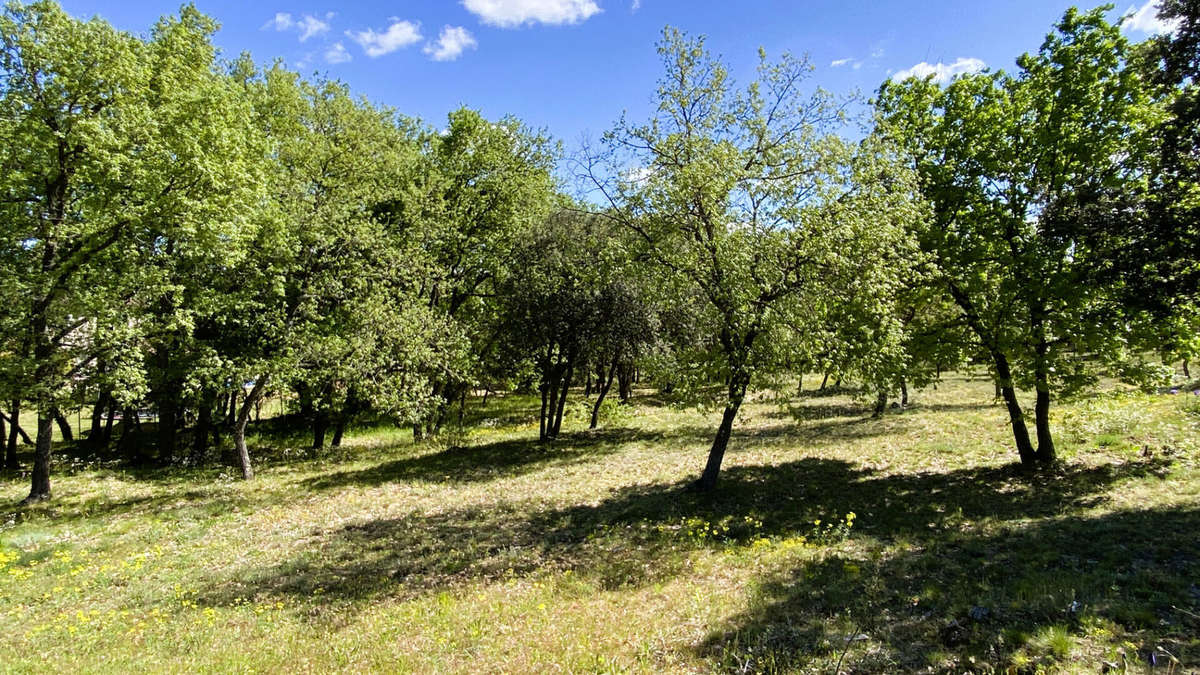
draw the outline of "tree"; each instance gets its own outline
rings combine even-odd
[[[489,301],[512,267],[514,245],[538,227],[549,213],[555,189],[551,173],[556,150],[545,135],[527,128],[513,117],[491,122],[476,111],[463,108],[449,114],[446,128],[438,132],[410,122],[409,135],[421,148],[421,164],[415,171],[412,189],[379,207],[381,219],[413,239],[429,258],[431,275],[419,291],[422,302],[457,327],[470,343],[470,350],[458,355],[446,354],[447,367],[441,377],[435,378],[430,393],[442,403],[413,429],[416,436],[434,432],[444,419],[448,405],[487,369],[474,355],[489,354],[499,336],[495,305]]]
[[[312,402],[314,445],[321,446],[331,421],[343,425],[354,407],[368,404],[402,422],[422,419],[436,406],[430,383],[457,374],[450,365],[466,349],[453,326],[419,297],[431,284],[433,265],[420,230],[407,227],[386,206],[408,198],[419,189],[420,149],[393,112],[353,99],[344,85],[333,82],[309,83],[279,66],[259,74],[244,60],[235,66],[235,74],[255,103],[256,119],[267,139],[269,202],[255,213],[260,222],[242,258],[214,269],[210,278],[224,299],[208,320],[213,368],[207,378],[209,386],[228,386],[242,398],[235,415],[234,442],[244,478],[254,477],[245,434],[253,407],[272,386],[293,385]]]
[[[1133,357],[1111,285],[1095,283],[1097,269],[1105,264],[1105,252],[1089,244],[1089,222],[1080,206],[1104,189],[1120,187],[1142,178],[1139,164],[1143,134],[1152,109],[1138,74],[1127,63],[1129,48],[1118,27],[1105,22],[1102,9],[1084,13],[1069,9],[1037,54],[1020,57],[1015,75],[998,72],[961,76],[943,88],[928,78],[884,83],[877,99],[879,133],[907,149],[934,214],[914,230],[923,252],[929,256],[934,280],[954,303],[989,362],[1008,410],[1021,463],[1030,467],[1052,464],[1056,458],[1049,418],[1052,393],[1075,392],[1095,379],[1097,366]],[[1031,443],[1016,389],[1022,385],[1034,387],[1037,448]]]
[[[540,380],[539,389],[542,400],[538,439],[551,440],[560,434],[569,388],[577,374],[594,365],[599,382],[589,427],[598,426],[600,408],[610,389],[617,369],[636,358],[638,348],[656,334],[654,319],[629,270],[627,237],[605,220],[568,206],[558,211],[516,248],[512,273],[501,287],[500,301],[505,349],[528,355]]]
[[[1120,274],[1129,279],[1127,300],[1135,306],[1146,307],[1159,317],[1173,313],[1192,314],[1200,300],[1200,194],[1197,179],[1200,174],[1200,5],[1191,0],[1163,0],[1158,16],[1175,30],[1144,42],[1133,56],[1135,66],[1166,110],[1155,122],[1151,136],[1153,146],[1147,179],[1123,199],[1112,199],[1119,208],[1111,209],[1107,223],[1116,227],[1103,230],[1110,235],[1116,229],[1111,251]]]
[[[714,488],[735,420],[756,370],[780,361],[771,336],[788,325],[780,319],[794,309],[819,305],[812,298],[847,295],[860,286],[870,288],[876,301],[889,295],[898,266],[885,264],[902,239],[903,222],[915,213],[905,173],[883,146],[859,147],[834,133],[844,121],[841,106],[824,91],[805,97],[799,89],[811,69],[805,61],[786,56],[774,65],[762,54],[757,80],[735,93],[723,65],[706,51],[703,42],[668,28],[658,48],[667,72],[659,83],[657,113],[643,125],[621,122],[605,137],[607,153],[590,161],[588,174],[610,208],[602,213],[634,231],[667,277],[705,298],[725,380],[724,412],[697,488]],[[886,321],[886,307],[871,313]]]
[[[168,291],[140,256],[173,239],[220,247],[251,198],[253,179],[233,167],[245,158],[245,114],[213,71],[215,53],[208,40],[216,25],[187,6],[178,18],[161,21],[146,42],[96,19],[82,23],[50,1],[29,5],[9,4],[0,18],[2,89],[0,136],[5,140],[0,194],[6,311],[14,313],[3,321],[17,365],[5,369],[14,397],[35,403],[38,425],[30,500],[50,498],[51,431],[60,405],[87,377],[100,357],[111,365],[108,377],[125,401],[139,397],[145,388],[144,373],[127,354],[145,337],[149,325],[143,320],[151,300]]]

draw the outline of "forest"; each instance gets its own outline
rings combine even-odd
[[[131,670],[866,672],[1194,672],[1200,661],[1200,221],[1200,4],[1164,0],[1159,13],[1175,30],[1134,43],[1109,7],[1068,11],[1011,69],[886,81],[866,97],[822,90],[808,57],[761,53],[753,79],[738,82],[701,37],[667,26],[658,45],[662,74],[647,119],[619,119],[597,140],[571,147],[513,117],[490,119],[468,106],[429,122],[371,102],[341,82],[218,52],[215,19],[186,4],[139,36],[44,1],[6,4],[0,18],[0,597],[0,671]]]

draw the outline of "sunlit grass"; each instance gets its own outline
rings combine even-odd
[[[26,509],[15,507],[27,488],[21,476],[0,483],[0,618],[0,670],[15,671],[537,671],[849,671],[1041,669],[1094,672],[1119,658],[1133,670],[1178,659],[1180,669],[1200,667],[1200,419],[1184,396],[1109,393],[1063,405],[1055,414],[1065,464],[1050,476],[1028,477],[1014,468],[1007,423],[987,383],[958,378],[914,396],[913,406],[871,421],[865,404],[844,395],[805,395],[781,406],[757,399],[739,421],[718,494],[702,496],[685,489],[700,467],[719,413],[669,406],[651,396],[612,414],[603,428],[587,433],[584,405],[574,407],[562,440],[538,446],[534,400],[510,395],[467,407],[468,427],[415,446],[407,429],[353,429],[342,448],[313,457],[301,435],[254,437],[260,477],[246,484],[223,466],[150,472],[81,463],[55,477],[55,501]]]

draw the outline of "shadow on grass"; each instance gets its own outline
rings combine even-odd
[[[974,672],[983,664],[1013,672],[1041,672],[1062,667],[1073,640],[1094,636],[1131,645],[1125,654],[1103,652],[1069,665],[1102,672],[1102,661],[1127,662],[1132,670],[1174,665],[1175,673],[1200,666],[1200,589],[1194,584],[1200,574],[1200,510],[1125,510],[1094,517],[1049,519],[984,534],[965,529],[922,538],[899,555],[846,557],[841,555],[814,556],[764,579],[745,612],[733,617],[695,649],[718,672],[772,672],[814,668],[860,672]]]
[[[839,403],[830,403],[814,404],[802,403],[798,405],[790,404],[784,409],[775,409],[767,412],[765,416],[769,418],[801,421],[824,420],[834,418],[855,418],[870,415],[871,411],[867,404],[852,402],[841,402]]]
[[[414,514],[310,532],[304,552],[276,567],[239,569],[201,596],[204,602],[223,604],[254,593],[295,598],[345,609],[366,608],[375,597],[416,597],[465,585],[570,569],[597,589],[636,588],[683,574],[692,551],[707,548],[736,549],[767,539],[779,545],[811,532],[813,519],[834,520],[852,510],[859,515],[855,532],[865,549],[881,550],[888,540],[901,554],[846,562],[832,556],[836,550],[807,545],[800,566],[767,576],[746,614],[732,618],[697,650],[717,668],[767,671],[819,658],[839,648],[838,631],[863,631],[872,654],[851,657],[866,670],[914,667],[919,656],[943,648],[1008,658],[1021,637],[1063,620],[1076,627],[1088,611],[1120,624],[1157,620],[1168,597],[1195,609],[1200,597],[1187,595],[1197,572],[1199,516],[1196,512],[1133,512],[1090,519],[1069,516],[1099,501],[1118,482],[1163,473],[1165,464],[1151,461],[1094,467],[1068,467],[1056,475],[1027,479],[1014,468],[975,468],[942,473],[883,475],[842,461],[810,458],[781,465],[735,467],[726,473],[716,494],[693,493],[680,483],[630,486],[595,504],[549,509],[535,501]],[[978,605],[987,608],[990,619],[972,622],[940,647],[943,627]],[[697,523],[729,527],[716,537],[696,537]],[[1074,599],[1084,608],[1063,614]]]
[[[176,474],[169,482],[164,479],[156,482],[154,494],[116,497],[109,495],[88,498],[71,495],[29,505],[14,504],[11,509],[0,509],[0,515],[17,521],[32,518],[44,519],[60,524],[100,519],[109,521],[126,517],[151,517],[160,521],[201,521],[228,515],[231,511],[240,510],[246,512],[294,501],[299,496],[272,491],[235,489],[231,484],[219,482],[206,478],[201,487],[196,487],[197,477]]]
[[[631,443],[654,443],[674,439],[699,439],[708,437],[709,430],[698,427],[680,427],[667,432],[658,432],[629,428],[612,428],[563,434],[554,441],[542,444],[531,438],[521,438],[475,445],[456,446],[439,451],[385,462],[366,469],[326,474],[302,481],[303,486],[312,489],[324,489],[356,485],[379,485],[398,481],[455,482],[482,482],[515,476],[553,466],[586,462],[618,452],[625,445]]]

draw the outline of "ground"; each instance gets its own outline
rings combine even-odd
[[[787,402],[760,392],[739,419],[719,488],[711,496],[686,489],[701,467],[720,412],[671,405],[646,390],[628,407],[611,409],[600,430],[587,432],[584,405],[573,408],[560,441],[538,445],[535,402],[515,395],[469,406],[477,427],[415,446],[401,429],[379,427],[352,432],[344,448],[312,458],[300,438],[257,436],[258,478],[243,483],[229,467],[134,472],[88,461],[60,462],[51,503],[18,508],[28,486],[20,476],[0,481],[0,671],[414,671],[873,672],[1200,671],[1200,396],[1147,394],[1114,389],[1058,407],[1055,419],[1063,465],[1050,474],[1031,478],[1017,470],[1006,418],[988,382],[959,377],[915,394],[912,406],[872,421],[865,400],[808,392]]]

